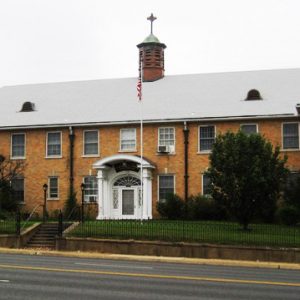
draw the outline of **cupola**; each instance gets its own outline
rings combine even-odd
[[[139,49],[139,63],[142,79],[144,82],[148,82],[155,81],[164,77],[164,50],[166,47],[166,45],[160,42],[158,38],[153,34],[153,22],[157,19],[152,13],[151,16],[147,18],[151,23],[151,30],[150,35],[145,38],[143,42],[137,45]]]

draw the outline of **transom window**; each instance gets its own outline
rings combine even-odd
[[[47,135],[47,157],[56,156],[61,156],[61,132],[48,132]]]
[[[206,152],[211,150],[213,145],[215,141],[215,126],[200,126],[199,129],[199,133],[200,143],[199,141],[200,152]]]
[[[257,125],[255,124],[242,124],[240,127],[241,131],[246,134],[248,135],[252,134],[256,134],[257,132]]]
[[[98,147],[98,131],[96,130],[91,130],[87,131],[84,131],[84,155],[97,155],[99,154]]]
[[[84,177],[85,190],[84,191],[84,201],[87,202],[97,202],[98,196],[98,182],[96,176],[88,176]]]
[[[136,129],[134,128],[129,128],[127,129],[121,129],[120,134],[120,150],[123,151],[135,151],[136,149]]]
[[[24,178],[22,177],[16,177],[11,180],[11,185],[13,196],[13,197],[17,202],[24,203]]]
[[[165,127],[157,129],[159,130],[158,135],[159,135],[158,146],[167,146],[168,148],[168,152],[174,152],[175,148],[175,128],[171,127]]]
[[[202,194],[205,195],[210,195],[211,193],[211,181],[210,177],[206,174],[203,174],[202,177]]]
[[[283,126],[283,149],[299,149],[299,124],[297,123],[284,123]]]
[[[163,201],[166,200],[167,195],[170,194],[174,194],[174,175],[159,175],[159,201]]]
[[[141,183],[140,179],[137,178],[130,175],[126,176],[125,176],[118,179],[116,181],[114,184],[114,186],[124,186],[128,187],[135,186],[140,186],[141,184]]]
[[[16,134],[12,134],[11,139],[11,157],[14,158],[24,158],[25,156],[25,134],[23,133],[18,133]]]
[[[59,197],[58,179],[58,177],[56,177],[52,176],[54,177],[49,177],[48,182],[49,189],[48,190],[48,199],[58,199]]]

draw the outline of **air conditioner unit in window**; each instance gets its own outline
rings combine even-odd
[[[168,148],[168,152],[170,153],[174,153],[175,151],[175,145],[169,145]]]
[[[169,147],[164,145],[165,146],[158,146],[158,152],[161,153],[168,153],[169,151]]]
[[[88,202],[97,202],[97,197],[92,195],[87,195],[89,196],[85,196],[85,201]]]

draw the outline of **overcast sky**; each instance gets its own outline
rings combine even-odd
[[[83,80],[107,78],[134,77],[138,75],[138,51],[136,47],[150,32],[150,24],[147,17],[153,12],[157,19],[154,23],[154,33],[167,47],[165,51],[165,75],[196,73],[285,68],[300,68],[300,0],[143,0],[0,0],[0,86],[32,83]]]

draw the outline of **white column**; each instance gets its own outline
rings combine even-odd
[[[98,187],[98,213],[97,220],[102,219],[104,219],[108,217],[107,214],[107,200],[105,196],[105,181],[107,181],[106,174],[106,170],[102,169],[99,169],[97,173]]]
[[[152,170],[147,168],[144,168],[143,171],[143,207],[142,218],[145,219],[152,219]]]

